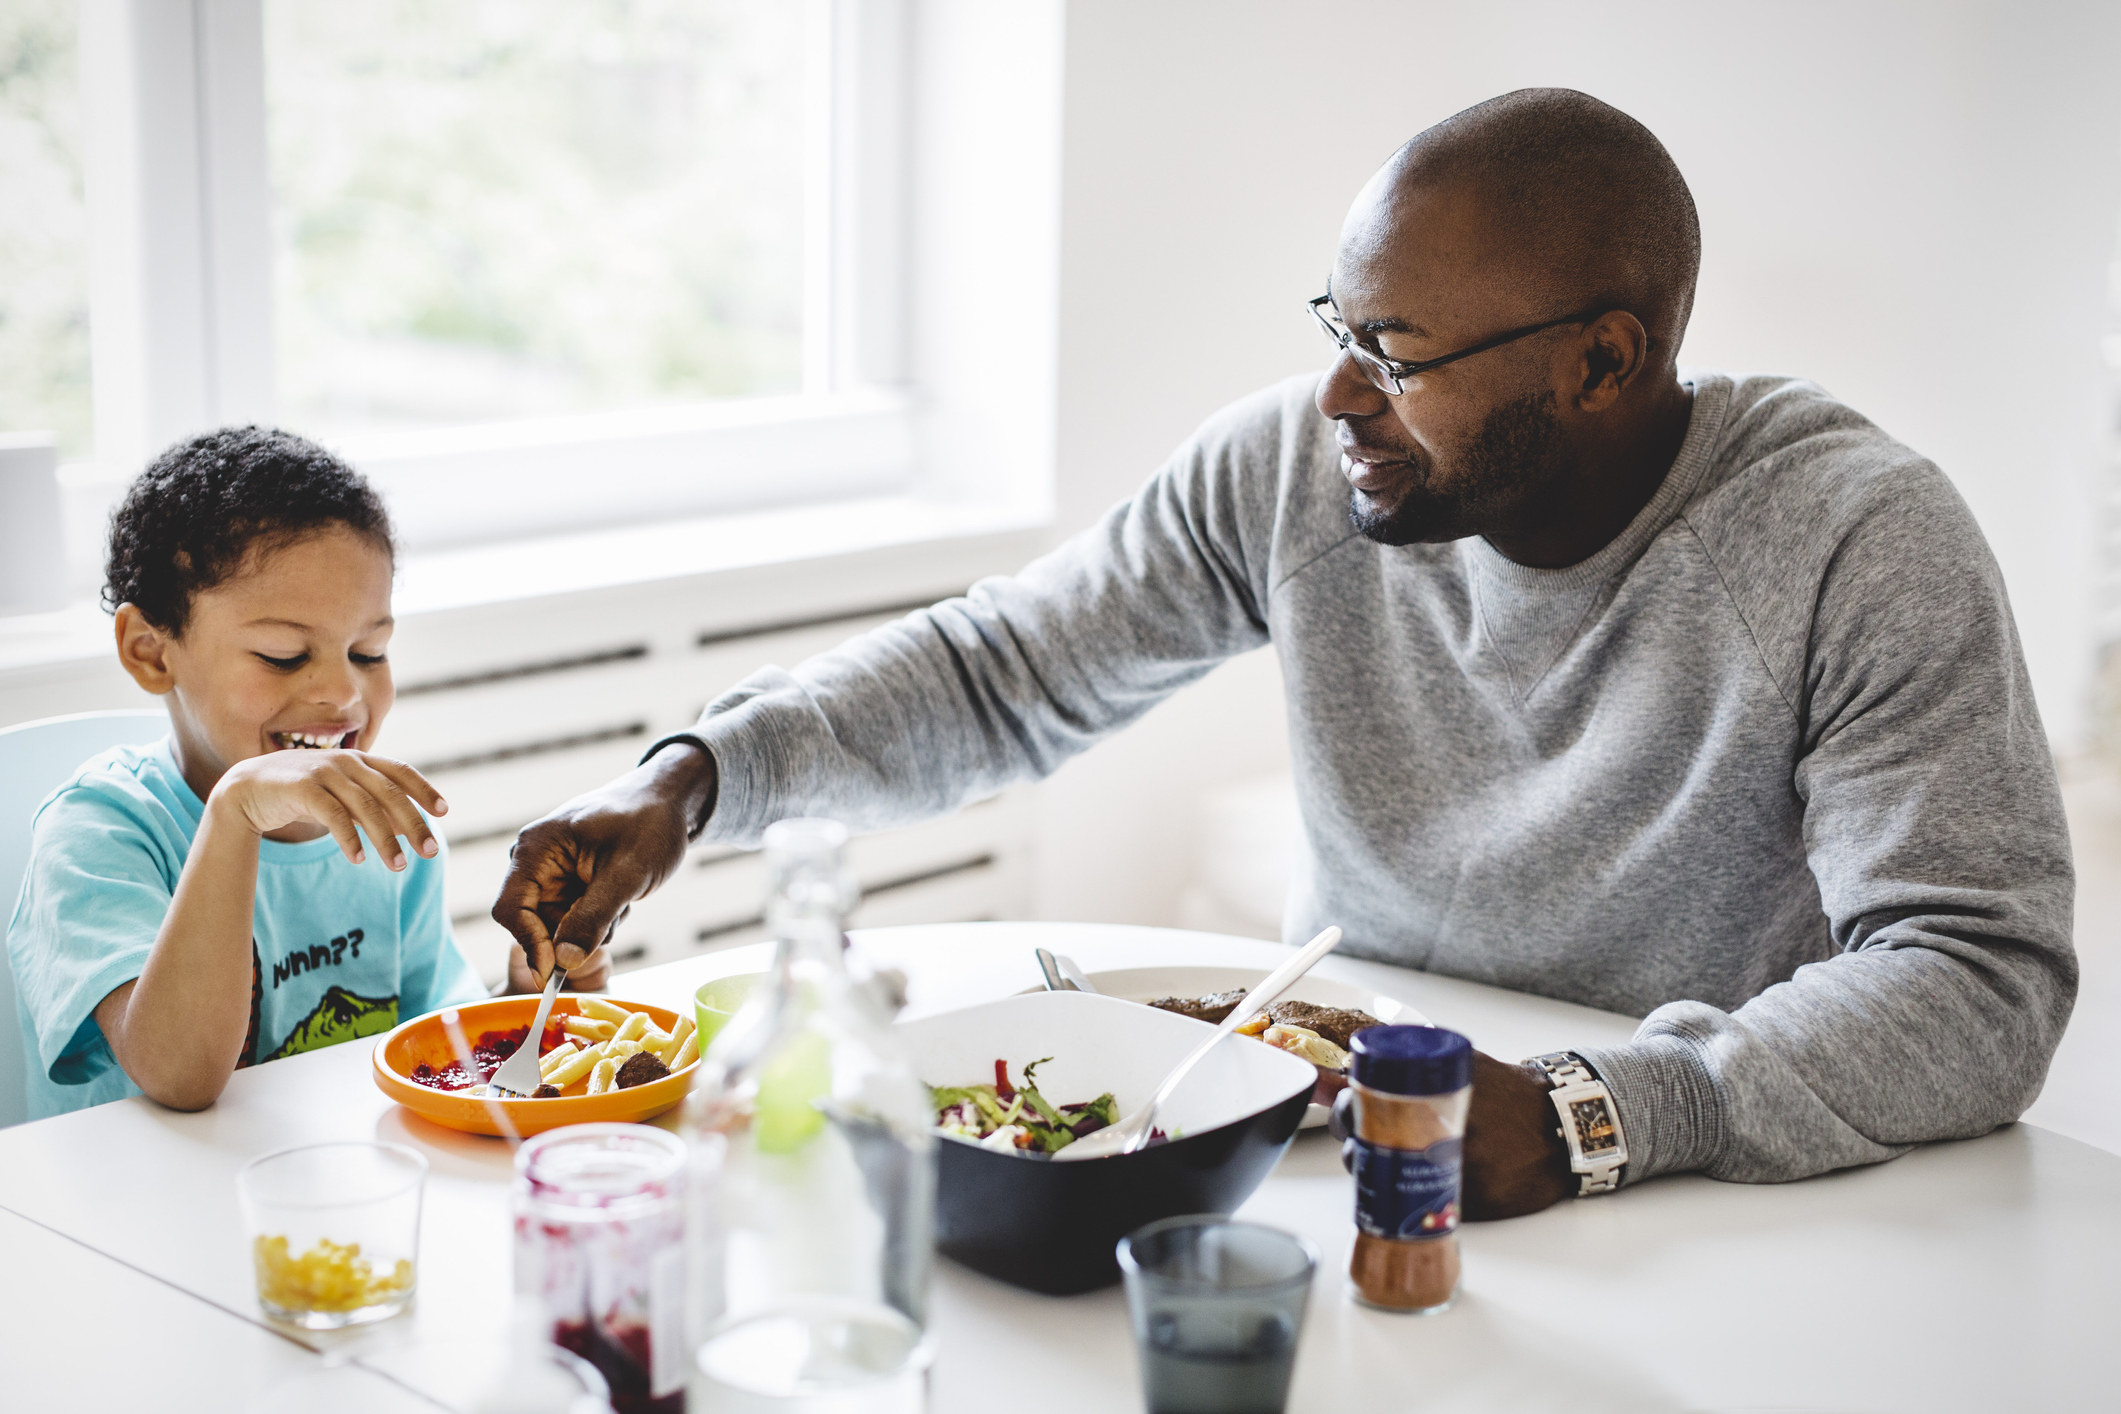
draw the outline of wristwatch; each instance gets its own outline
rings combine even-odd
[[[676,744],[684,744],[696,747],[712,764],[714,760],[713,752],[702,738],[691,732],[678,732],[663,737],[654,742],[642,755],[637,765],[644,765],[664,747]],[[719,779],[717,776],[716,791],[709,798],[705,807],[696,818],[687,823],[686,836],[688,843],[696,842],[703,831],[712,813],[719,790]]]
[[[1546,1074],[1552,1086],[1549,1094],[1559,1117],[1559,1130],[1569,1152],[1571,1170],[1580,1177],[1579,1197],[1617,1190],[1628,1156],[1624,1133],[1609,1090],[1581,1056],[1566,1051],[1535,1056],[1529,1062]]]

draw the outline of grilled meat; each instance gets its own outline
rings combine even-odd
[[[1214,1024],[1222,1022],[1246,994],[1246,989],[1240,988],[1193,998],[1168,997],[1153,1000],[1148,1005]]]
[[[1341,1008],[1330,1008],[1295,1000],[1282,1000],[1268,1008],[1268,1016],[1274,1024],[1298,1026],[1313,1031],[1344,1050],[1350,1047],[1352,1036],[1361,1029],[1382,1024],[1377,1019],[1360,1010]]]

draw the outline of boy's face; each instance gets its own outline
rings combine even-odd
[[[331,747],[370,749],[395,696],[391,672],[384,655],[393,627],[391,612],[392,560],[386,551],[351,530],[333,526],[261,555],[253,555],[223,583],[194,597],[182,638],[170,638],[121,609],[118,630],[121,658],[142,686],[168,696],[177,754],[187,780],[203,798],[232,764],[277,750]]]

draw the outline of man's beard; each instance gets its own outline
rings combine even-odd
[[[1567,476],[1569,457],[1556,412],[1552,389],[1525,396],[1491,411],[1459,460],[1459,473],[1448,492],[1433,486],[1433,463],[1427,481],[1409,487],[1390,511],[1381,510],[1359,493],[1350,491],[1349,518],[1355,530],[1372,541],[1389,546],[1443,542],[1511,529],[1521,521],[1526,508]]]

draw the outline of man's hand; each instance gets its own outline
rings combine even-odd
[[[1575,1193],[1577,1184],[1558,1125],[1547,1079],[1535,1066],[1507,1064],[1475,1050],[1472,1096],[1465,1139],[1461,1212],[1466,1219],[1476,1221],[1515,1217],[1537,1212]]]
[[[604,943],[631,904],[654,890],[678,867],[687,849],[687,826],[709,807],[717,780],[711,756],[682,742],[665,748],[628,774],[571,801],[520,832],[492,916],[514,936],[524,953],[533,981],[541,984],[556,961],[572,974]]]
[[[605,990],[610,980],[610,955],[600,947],[577,966],[569,970],[562,985],[562,990],[569,992],[592,992]],[[532,973],[529,959],[521,948],[509,955],[507,977],[496,995],[536,994],[542,991],[542,982]]]

